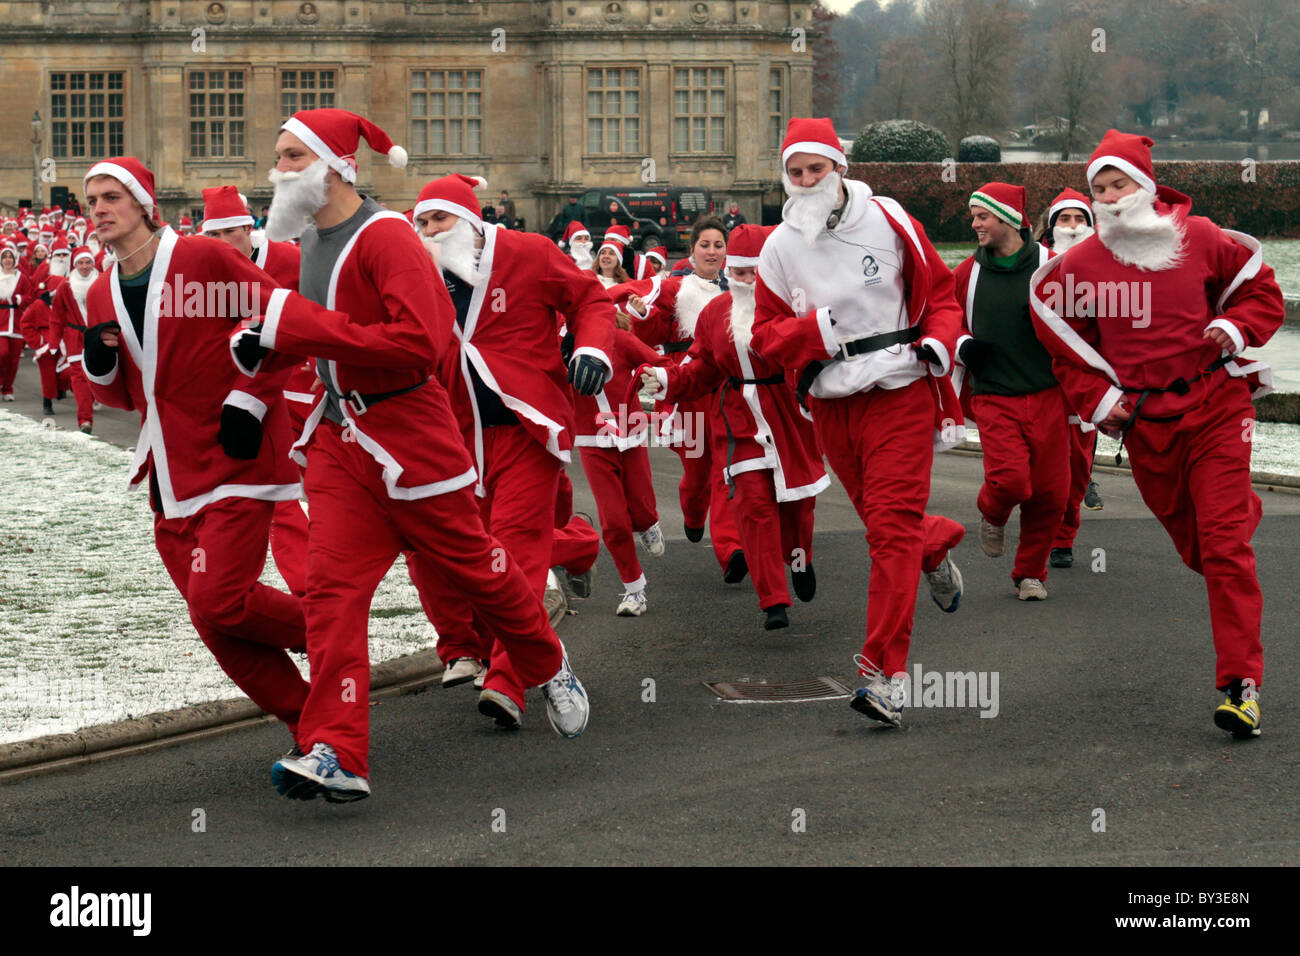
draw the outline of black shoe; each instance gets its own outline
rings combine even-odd
[[[732,584],[741,582],[748,573],[748,567],[743,551],[737,549],[731,555],[724,573],[723,582]]]
[[[51,399],[43,399],[43,414],[47,416],[53,416],[55,413]]]
[[[814,598],[816,591],[816,579],[813,567],[810,562],[804,571],[792,571],[791,575],[794,593],[799,600],[805,603],[809,602]]]
[[[1099,487],[1097,483],[1091,481],[1088,483],[1083,502],[1083,506],[1088,510],[1102,510],[1104,506],[1103,501],[1099,493]]]
[[[695,528],[688,525],[684,525],[685,536],[690,542],[697,543],[702,540],[705,529],[703,526]]]
[[[766,618],[764,624],[764,628],[769,631],[788,627],[789,623],[787,613],[787,605],[777,605],[765,610]]]
[[[1055,568],[1072,568],[1073,560],[1072,548],[1052,548],[1049,557],[1049,566]]]

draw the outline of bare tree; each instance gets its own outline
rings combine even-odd
[[[1078,19],[1064,21],[1053,31],[1051,47],[1054,56],[1050,66],[1052,99],[1059,115],[1066,121],[1060,156],[1061,161],[1068,161],[1076,145],[1080,126],[1095,115],[1095,93],[1101,71],[1101,58],[1104,54],[1104,45],[1099,49],[1099,43],[1104,44],[1104,33],[1101,38],[1094,37],[1092,21],[1085,16]]]
[[[1227,62],[1233,67],[1235,92],[1240,108],[1245,111],[1248,137],[1253,140],[1258,132],[1260,115],[1271,97],[1277,92],[1300,43],[1297,38],[1298,18],[1293,0],[1235,0],[1220,4],[1216,16],[1221,22],[1226,38],[1224,50]]]
[[[942,95],[937,105],[943,127],[954,142],[972,133],[1000,133],[1007,108],[1009,84],[1016,72],[1014,66],[1024,17],[1011,0],[927,0],[924,14],[927,30],[923,37],[941,85]]]

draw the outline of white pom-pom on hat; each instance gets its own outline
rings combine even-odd
[[[389,163],[393,167],[399,169],[405,168],[408,161],[408,153],[402,146],[394,145],[388,150],[387,155]]]

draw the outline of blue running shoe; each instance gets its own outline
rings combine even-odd
[[[541,689],[546,702],[549,722],[557,734],[570,739],[580,736],[586,728],[589,717],[589,704],[584,687],[571,668],[566,653],[563,657],[560,671]]]
[[[296,758],[290,755],[281,758],[272,766],[271,779],[278,793],[291,799],[309,800],[322,795],[328,802],[341,803],[363,799],[371,794],[367,779],[341,769],[335,750],[327,744],[316,743],[309,754]]]

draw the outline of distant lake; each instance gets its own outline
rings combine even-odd
[[[1205,160],[1236,161],[1248,157],[1263,161],[1300,160],[1300,142],[1275,142],[1258,144],[1227,142],[1199,143],[1191,142],[1178,144],[1161,142],[1152,147],[1153,158],[1159,160]],[[1059,162],[1059,152],[1009,146],[1003,146],[1002,156],[1003,162]],[[1073,161],[1087,161],[1091,151],[1072,154]]]

